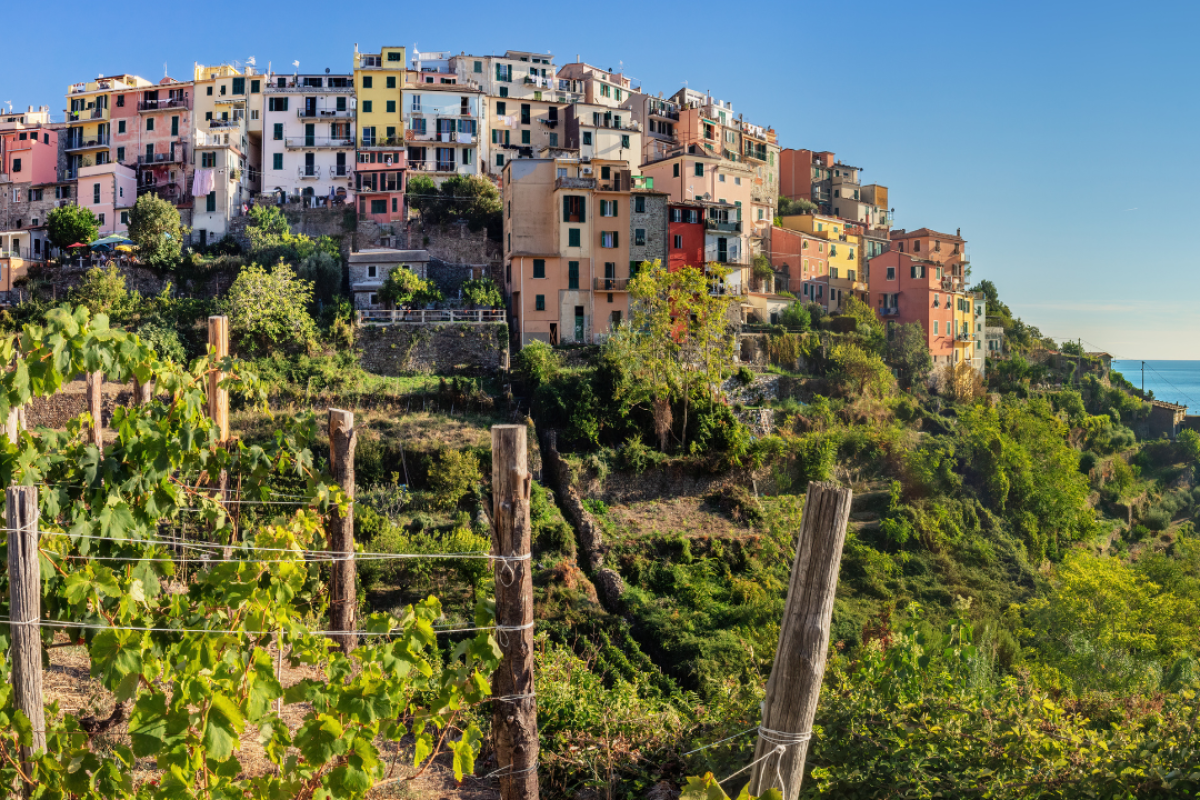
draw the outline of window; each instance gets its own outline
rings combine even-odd
[[[363,109],[364,113],[371,113],[373,105],[371,100],[364,100],[363,103]]]
[[[497,115],[502,116],[506,115],[506,103],[498,101],[496,104],[496,111]]]
[[[578,290],[579,286],[579,261],[568,261],[568,290]]]
[[[278,111],[286,112],[288,109],[288,102],[289,98],[285,97],[271,97],[269,100],[269,105],[268,110],[273,112]]]
[[[645,213],[645,197],[641,196],[637,196],[634,198],[635,202],[635,213]]]
[[[392,51],[387,53],[387,61],[392,62],[401,61],[401,53],[396,51]]]
[[[106,216],[103,212],[98,215],[98,219],[99,227],[102,229],[106,226]]]
[[[508,97],[508,87],[502,86],[499,89],[499,97]]]
[[[386,88],[391,89],[396,88],[396,80],[395,76],[388,76],[386,79]]]
[[[760,208],[758,210],[758,219],[760,220],[764,220],[765,218],[765,213],[764,209]]]
[[[630,135],[622,135],[621,138],[622,143],[621,147],[625,149],[630,149]]]
[[[125,147],[117,147],[117,162],[125,162],[126,149]]]
[[[531,120],[531,108],[530,104],[521,104],[521,124],[526,125],[530,124]]]
[[[545,278],[545,259],[533,259],[533,278]]]
[[[721,182],[726,182],[726,176],[723,174],[719,174],[718,177],[718,181]]]
[[[545,311],[545,296],[540,294],[535,296],[535,310],[540,311]]]
[[[635,229],[634,244],[644,246],[646,243],[646,234],[645,229],[639,228]]]
[[[528,130],[521,130],[521,138],[522,144],[531,144],[531,132]]]
[[[934,320],[932,324],[933,324],[933,332],[934,336],[939,335],[939,321]]]
[[[396,101],[392,100],[388,100],[386,103],[386,113],[392,114],[396,112]],[[369,101],[365,101],[365,103],[369,104]]]
[[[742,181],[741,177],[735,177],[735,185],[741,186]]]
[[[888,267],[886,279],[889,281],[894,281],[896,278],[896,267]]]
[[[126,120],[118,120],[118,134],[126,134]]]
[[[568,229],[568,247],[581,247],[581,236],[580,229],[576,228]]]
[[[362,79],[362,88],[366,89],[369,88],[373,88],[373,78],[370,76],[364,76]]]
[[[913,245],[913,252],[920,252],[920,240],[914,240]]]
[[[206,152],[201,154],[201,166],[204,168],[215,168],[216,164],[216,154],[213,152]]]
[[[207,96],[212,96],[213,94],[213,87],[210,85],[206,87],[207,91],[206,92]]]
[[[275,123],[273,126],[273,139],[277,141],[283,141],[284,135],[283,137],[284,127],[283,123]]]
[[[601,233],[601,247],[608,249],[617,248],[619,240],[618,233],[617,231],[605,231]]]
[[[504,158],[503,154],[497,154],[495,158],[495,163],[497,167],[504,167]]]
[[[371,199],[371,214],[387,214],[387,199]]]
[[[473,62],[473,73],[482,73],[482,61],[477,60]]]
[[[694,172],[695,176],[700,177],[704,177],[704,165],[698,161],[694,166]]]
[[[128,226],[129,222],[129,211],[122,211],[120,214],[120,224],[123,226]]]
[[[583,132],[582,137],[582,144],[588,146],[592,145],[592,132]]]
[[[618,200],[606,200],[602,199],[600,202],[600,215],[603,217],[616,217],[618,214]]]
[[[677,234],[673,236],[673,249],[679,250],[683,247],[681,235]]]
[[[93,186],[93,204],[99,204],[100,202],[101,187],[100,183],[94,183]]]
[[[22,166],[22,159],[18,158],[14,158],[12,161],[12,172],[21,172]]]
[[[211,121],[213,118],[213,112],[209,111],[205,113],[205,121]]]
[[[563,222],[586,222],[586,198],[581,196],[565,196],[563,199]]]
[[[611,180],[611,168],[608,166],[601,166],[601,179],[606,180]]]
[[[910,267],[910,277],[916,279],[920,278],[924,278],[924,266],[920,265],[914,265]]]
[[[552,131],[549,135],[549,147],[558,147],[558,134]]]

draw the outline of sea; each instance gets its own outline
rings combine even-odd
[[[1112,362],[1112,370],[1120,372],[1136,387],[1142,388],[1142,364],[1145,364],[1144,386],[1147,391],[1152,391],[1155,399],[1189,406],[1192,413],[1200,413],[1200,361],[1188,360],[1148,360],[1144,362],[1137,360],[1114,360]]]

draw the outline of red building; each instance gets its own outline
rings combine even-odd
[[[168,77],[153,86],[114,93],[111,112],[112,125],[111,148],[112,160],[138,170],[137,195],[152,193],[179,206],[191,206],[191,196],[187,190],[189,171],[189,155],[193,126],[193,101],[194,85],[190,82],[178,82]]]
[[[705,217],[703,208],[700,203],[672,201],[668,206],[668,269],[673,272],[685,266],[703,267],[705,263]]]
[[[935,262],[913,253],[890,250],[870,260],[869,281],[871,302],[879,316],[888,324],[919,323],[925,331],[927,344],[936,365],[951,362],[955,347],[954,294],[943,267]]]
[[[777,273],[786,273],[787,279],[787,290],[803,301],[816,303],[829,308],[830,297],[829,293],[828,240],[800,230],[774,227],[771,233],[771,264]]]
[[[47,128],[22,128],[0,131],[0,173],[4,176],[2,180],[16,184],[29,184],[33,186],[53,184],[57,181],[58,145],[58,131]]]
[[[355,167],[355,185],[359,202],[359,216],[380,223],[406,220],[405,198],[407,165],[407,153],[403,147],[392,148],[373,146],[359,150]]]

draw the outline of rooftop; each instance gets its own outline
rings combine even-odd
[[[359,263],[385,261],[408,262],[426,262],[431,259],[427,250],[402,250],[390,248],[372,248],[351,253],[349,259],[351,263]]]

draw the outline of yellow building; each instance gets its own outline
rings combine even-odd
[[[830,311],[840,311],[847,298],[853,296],[864,302],[868,302],[868,284],[861,236],[856,231],[861,230],[836,217],[820,215],[794,215],[781,218],[781,227],[809,234],[829,242],[827,258],[827,279],[829,288],[827,306]]]
[[[134,75],[118,75],[70,85],[66,97],[67,105],[65,116],[67,122],[65,150],[67,162],[66,179],[73,180],[78,178],[78,170],[83,167],[100,165],[110,162],[112,94],[117,91],[151,86],[151,82]]]
[[[405,136],[403,117],[405,111],[403,92],[406,74],[405,47],[383,47],[379,53],[360,53],[356,43],[354,54],[354,80],[360,148],[403,147]]]

